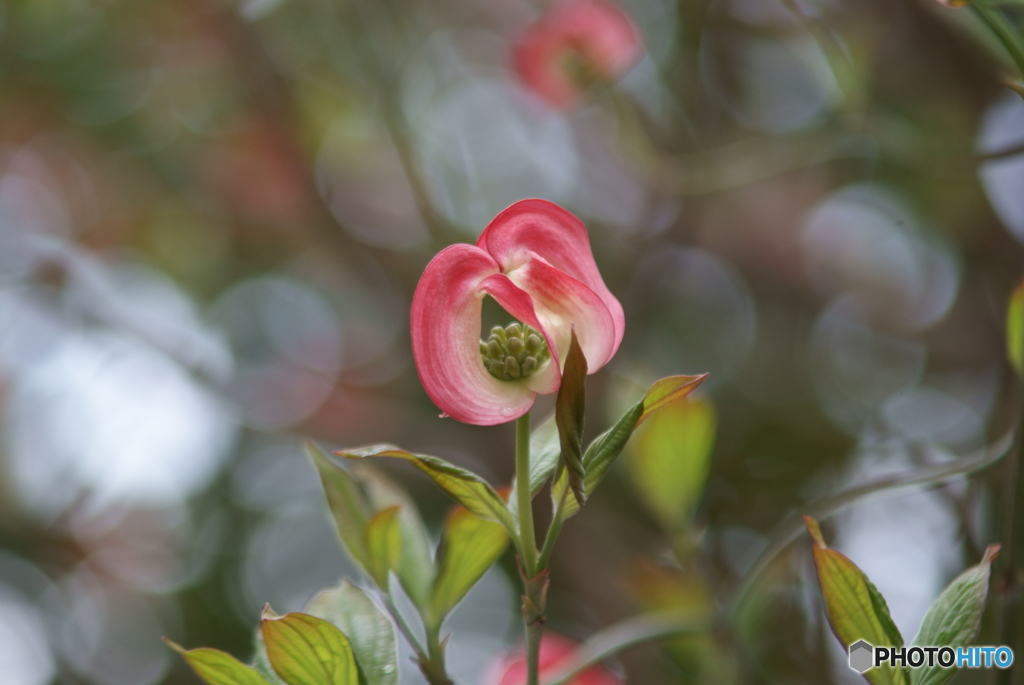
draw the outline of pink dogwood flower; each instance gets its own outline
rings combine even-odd
[[[548,103],[560,109],[569,109],[578,102],[581,91],[593,81],[610,81],[622,75],[638,61],[643,51],[637,28],[621,9],[607,0],[563,0],[546,15],[525,30],[514,46],[513,55],[514,69],[526,86]]]
[[[539,653],[539,674],[542,678],[554,675],[564,667],[578,646],[575,642],[559,635],[547,631],[542,638]],[[497,660],[488,666],[482,680],[483,685],[525,685],[527,681],[527,670],[525,656],[522,649]],[[623,681],[602,665],[595,665],[569,681],[569,685],[623,685]]]
[[[494,425],[516,419],[529,411],[537,395],[557,392],[561,382],[561,364],[567,354],[573,327],[592,374],[608,362],[617,350],[625,328],[622,306],[605,286],[593,258],[586,229],[578,218],[551,202],[535,199],[517,202],[499,214],[482,233],[476,245],[454,244],[439,252],[427,266],[417,286],[411,309],[411,338],[416,367],[427,394],[445,414],[463,422],[478,425]],[[492,329],[488,340],[480,340],[483,298],[488,295],[520,322]]]

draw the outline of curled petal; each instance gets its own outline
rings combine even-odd
[[[497,216],[482,233],[477,244],[496,260],[501,270],[518,282],[517,270],[539,256],[548,265],[580,282],[602,301],[614,328],[609,353],[598,364],[587,351],[587,343],[580,327],[578,330],[591,371],[595,371],[615,353],[624,334],[625,320],[621,305],[604,284],[594,260],[586,230],[581,221],[569,212],[548,201],[537,199],[530,199],[515,203]],[[540,294],[527,287],[536,298]]]
[[[479,349],[482,301],[485,293],[480,284],[499,271],[498,265],[485,251],[473,246],[459,244],[443,249],[427,266],[414,294],[411,311],[411,333],[414,358],[421,381],[428,395],[444,413],[462,422],[478,425],[494,425],[515,419],[529,411],[535,399],[535,392],[524,383],[501,381],[491,376],[482,364]],[[521,308],[522,298],[516,299],[510,291],[502,294],[506,305]]]
[[[549,339],[549,347],[562,364],[568,351],[571,330],[574,326],[588,366],[588,373],[593,373],[603,366],[614,354],[618,345],[614,320],[604,301],[583,283],[548,264],[537,255],[510,274],[511,281],[527,292],[532,293],[533,303],[539,319],[544,328],[554,339],[554,346]]]

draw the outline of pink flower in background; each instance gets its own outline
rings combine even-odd
[[[573,326],[591,373],[602,367],[616,353],[624,331],[623,308],[604,284],[596,266],[585,227],[575,216],[550,202],[534,199],[520,201],[500,213],[486,228],[475,245],[457,244],[445,248],[428,264],[416,288],[411,309],[411,338],[416,367],[426,392],[444,414],[469,424],[492,425],[511,421],[528,412],[538,394],[556,393],[561,381],[560,364],[567,352]],[[520,322],[492,330],[488,339],[481,341],[482,303],[487,294]]]
[[[638,61],[643,51],[638,31],[627,15],[615,5],[604,0],[562,0],[547,14],[524,31],[514,47],[514,69],[527,87],[553,106],[566,109],[576,104],[583,89],[593,81],[610,81],[622,75]]]
[[[556,674],[567,664],[578,644],[559,635],[547,631],[542,638],[539,654],[539,673],[542,678]],[[483,685],[525,685],[527,681],[527,672],[524,652],[520,650],[498,660],[488,667],[482,680]],[[601,665],[595,665],[571,680],[568,685],[623,685],[623,681]]]

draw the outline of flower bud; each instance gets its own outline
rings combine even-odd
[[[532,334],[527,337],[525,345],[528,352],[532,355],[537,355],[545,344],[542,338],[535,334]]]

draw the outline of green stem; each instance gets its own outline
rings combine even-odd
[[[516,421],[516,464],[517,498],[523,568],[528,577],[532,577],[538,573],[536,539],[532,508],[532,495],[530,485],[530,416],[528,412]]]
[[[545,569],[548,567],[554,544],[558,537],[564,523],[564,508],[570,488],[566,487],[563,491],[555,510],[549,527],[545,537],[545,541],[539,557],[538,564],[540,568]]]
[[[445,664],[444,644],[439,639],[439,629],[427,630],[428,650],[428,657],[426,661],[420,661],[420,669],[431,685],[454,685],[453,681],[447,676]]]
[[[546,603],[547,573],[539,569],[537,562],[536,536],[532,508],[532,496],[530,484],[530,417],[528,412],[516,421],[516,486],[521,556],[520,572],[524,585],[523,606],[527,667],[527,685],[539,685],[539,650],[544,621],[544,608]]]
[[[400,632],[416,653],[415,661],[426,679],[430,685],[454,685],[453,681],[447,676],[443,649],[438,640],[439,629],[430,627],[426,628],[428,646],[425,648],[394,603],[388,592],[382,590],[380,596],[386,608],[398,627]]]
[[[416,653],[418,657],[422,657],[426,656],[426,651],[413,631],[395,605],[387,592],[382,591],[380,596],[385,606],[397,625],[399,630]]]
[[[539,685],[539,652],[544,626],[546,619],[544,614],[548,584],[548,572],[546,568],[530,578],[520,566],[521,577],[524,585],[523,605],[522,610],[524,619],[527,668],[527,685]]]
[[[1015,64],[1019,76],[1024,76],[1024,49],[1016,32],[999,8],[973,2],[970,7],[980,19],[1002,44]]]

